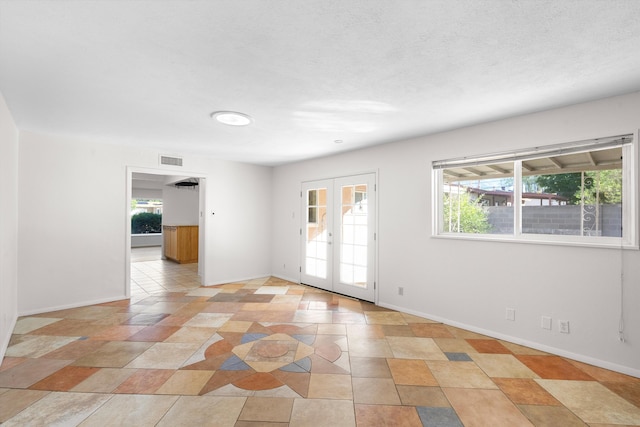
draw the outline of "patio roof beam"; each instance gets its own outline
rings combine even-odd
[[[474,168],[467,167],[463,168],[463,169],[477,176],[484,176],[487,174]]]
[[[450,176],[457,178],[463,178],[464,176],[464,175],[457,173],[453,172],[450,170],[444,170],[444,174]]]
[[[563,169],[564,168],[563,164],[558,161],[555,157],[548,157],[548,160],[559,169]]]
[[[486,166],[493,170],[502,174],[507,174],[511,173],[510,171],[495,165],[488,165]]]

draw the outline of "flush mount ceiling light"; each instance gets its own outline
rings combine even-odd
[[[231,111],[219,111],[211,113],[211,117],[219,122],[227,125],[236,126],[245,126],[251,124],[253,120],[251,117],[243,113]]]

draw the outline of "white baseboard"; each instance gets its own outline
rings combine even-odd
[[[101,299],[83,301],[65,305],[46,307],[19,312],[18,317],[33,315],[62,310],[82,307],[92,305],[100,304],[122,300],[131,298],[124,294],[120,295]],[[234,279],[226,279],[213,283],[205,285],[203,286],[212,286],[231,283],[242,282],[267,277],[273,276],[269,274],[262,274],[259,275]]]
[[[284,280],[294,283],[298,284],[300,283],[300,279],[298,278],[293,278],[282,275],[277,275],[273,274],[272,277],[273,277]]]
[[[56,306],[39,308],[25,311],[19,313],[19,317],[28,316],[32,315],[69,309],[82,307],[92,305],[101,304],[128,299],[130,299],[122,293],[122,295],[105,298],[101,299],[84,301],[82,302],[76,302],[71,304]]]
[[[201,286],[213,286],[232,283],[244,282],[252,280],[257,279],[268,277],[272,277],[272,275],[270,274],[260,274],[262,275],[257,275],[253,276],[237,278],[228,278],[220,280],[215,281]]]
[[[0,363],[1,363],[6,353],[11,337],[16,325],[17,321],[17,317],[12,319],[10,326],[5,332],[4,336],[0,337],[1,341],[0,342]]]
[[[396,306],[390,304],[380,303],[379,306],[433,320],[448,325],[456,327],[487,336],[538,350],[560,356],[595,366],[635,377],[640,378],[640,370],[627,366],[621,365],[579,354],[512,336],[485,329],[444,318]]]

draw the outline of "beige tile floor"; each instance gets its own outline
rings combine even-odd
[[[274,278],[266,278],[211,287],[198,287],[195,266],[150,259],[147,253],[132,265],[132,286],[138,286],[132,299],[19,318],[0,370],[0,423],[7,426],[41,425],[88,426],[124,425],[147,426],[422,426],[640,426],[640,379],[634,378],[420,318]]]
[[[199,287],[201,282],[197,272],[198,263],[186,264],[180,264],[167,260],[161,260],[161,247],[142,247],[140,248],[132,248],[131,253],[131,296],[132,300],[136,300],[147,297],[154,293],[166,291],[182,291]]]

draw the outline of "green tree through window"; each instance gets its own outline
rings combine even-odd
[[[554,174],[546,175],[540,175],[535,177],[536,184],[541,188],[544,193],[556,194],[569,199],[569,204],[580,204],[580,197],[578,193],[581,187],[581,173],[577,172],[577,173]]]
[[[481,204],[481,197],[473,200],[467,191],[460,194],[444,194],[444,223],[445,231],[460,233],[487,233],[490,229],[490,225],[488,221],[488,215],[485,209]]]
[[[582,189],[582,175],[580,172],[563,174],[541,175],[535,177],[536,184],[546,193],[554,193],[569,199],[569,204],[580,204],[584,198],[584,204],[594,204],[598,201],[601,204],[612,204],[621,203],[622,197],[622,169],[612,169],[614,170],[590,171],[584,172],[584,195]]]

